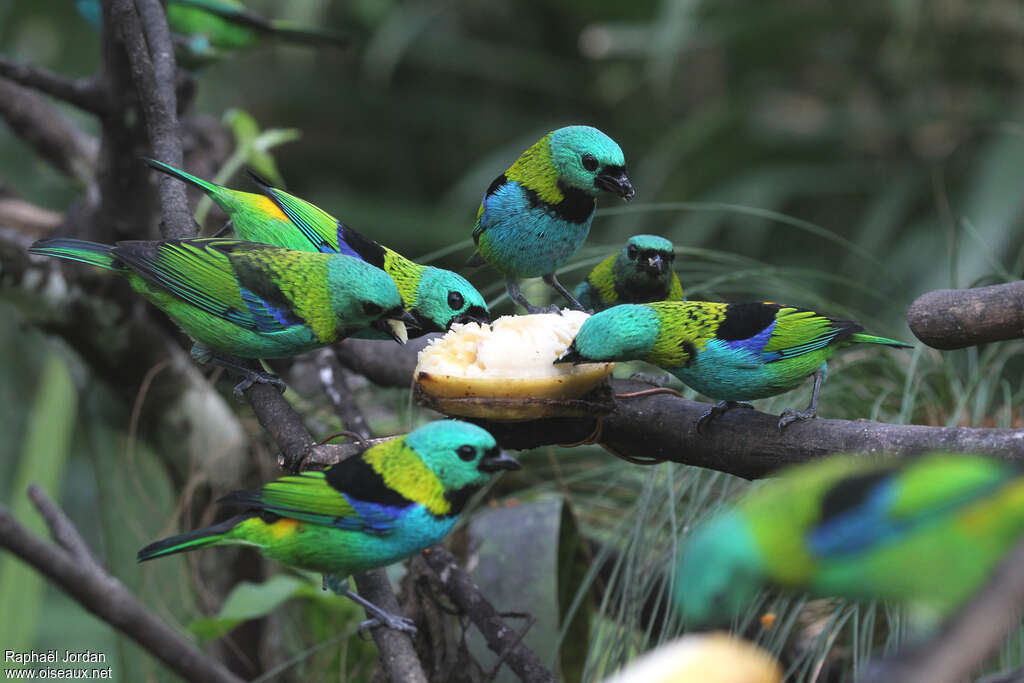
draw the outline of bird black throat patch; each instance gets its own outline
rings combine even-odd
[[[454,517],[460,514],[468,501],[480,488],[479,486],[469,485],[453,490],[446,490],[444,496],[450,505],[450,510],[444,517]]]
[[[333,466],[325,471],[325,479],[328,484],[340,492],[351,495],[361,501],[399,508],[413,505],[412,501],[387,486],[379,473],[360,456],[353,456]]]
[[[725,315],[715,334],[716,338],[725,341],[734,341],[745,340],[758,334],[774,321],[777,313],[781,307],[776,304],[769,304],[757,302],[727,304]]]

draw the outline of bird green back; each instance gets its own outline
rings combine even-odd
[[[904,460],[861,456],[836,456],[792,468],[746,494],[742,499],[695,531],[684,552],[677,599],[694,617],[710,617],[715,603],[725,600],[734,613],[765,583],[814,593],[852,598],[880,598],[906,602],[940,617],[951,613],[986,581],[996,564],[1024,532],[1024,478],[1019,467],[1001,460],[966,454],[934,453]],[[729,594],[739,594],[743,600],[731,600]]]

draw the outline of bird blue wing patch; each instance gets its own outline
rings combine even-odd
[[[408,511],[408,507],[397,507],[361,501],[347,494],[342,494],[357,513],[358,517],[337,517],[334,525],[342,529],[357,529],[364,532],[379,535],[383,535],[391,532],[400,518]]]
[[[240,291],[243,300],[252,315],[252,320],[260,333],[267,333],[280,332],[302,322],[289,310],[275,306],[245,287],[240,287]]]

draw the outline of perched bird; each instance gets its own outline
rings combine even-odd
[[[301,44],[347,46],[351,41],[350,36],[342,32],[298,25],[278,20],[271,20],[248,10],[241,0],[168,0],[166,4],[167,19],[174,43],[178,64],[195,69],[219,60],[236,51],[253,47],[267,37]],[[76,0],[76,7],[81,16],[98,30],[102,25],[102,14],[100,0]]]
[[[585,362],[642,360],[663,368],[700,393],[721,401],[701,417],[697,424],[699,431],[715,416],[737,405],[750,407],[740,402],[776,395],[794,388],[810,375],[814,375],[814,386],[810,403],[805,411],[784,410],[778,422],[780,431],[794,421],[814,418],[828,358],[838,349],[857,343],[883,344],[895,347],[911,346],[895,340],[861,333],[862,327],[851,321],[836,319],[808,310],[768,302],[726,303],[691,301],[618,305],[586,319],[569,348],[556,362]]]
[[[727,621],[749,604],[764,585],[811,592],[815,595],[898,601],[910,604],[923,617],[944,617],[959,607],[987,581],[998,563],[1024,533],[1024,471],[1010,461],[965,454],[931,453],[903,460],[849,455],[835,456],[790,468],[695,528],[686,541],[675,584],[675,600],[694,626]]]
[[[408,620],[383,611],[347,589],[347,577],[354,573],[392,564],[440,541],[452,528],[469,498],[497,471],[518,469],[520,463],[499,449],[493,437],[482,428],[465,422],[437,421],[421,427],[404,436],[379,443],[323,471],[309,471],[279,479],[254,490],[238,491],[220,499],[217,503],[241,507],[244,511],[218,524],[152,543],[138,552],[139,561],[215,545],[239,544],[256,546],[265,556],[294,567],[329,574],[342,582],[337,590],[368,608],[385,626],[415,631]]]
[[[623,303],[645,303],[659,301],[681,301],[685,298],[680,280],[672,268],[675,257],[673,244],[667,239],[652,235],[635,235],[629,239],[622,250],[599,263],[576,289],[574,293],[578,301],[587,309],[598,311]]]
[[[227,213],[236,235],[241,239],[299,250],[347,254],[384,270],[393,278],[406,308],[416,320],[409,328],[409,337],[417,337],[429,332],[447,331],[453,323],[490,322],[489,312],[482,296],[466,279],[452,271],[418,264],[364,236],[313,204],[273,187],[252,173],[264,194],[248,193],[216,185],[156,160],[146,159],[150,166],[199,188]],[[360,332],[357,336],[380,336]]]
[[[224,356],[250,359],[289,357],[332,343],[368,326],[387,332],[402,344],[406,340],[404,320],[409,319],[393,281],[381,270],[349,256],[334,254],[314,254],[247,242],[219,239],[120,242],[113,246],[65,238],[40,240],[29,248],[29,253],[80,261],[125,275],[134,289],[162,310],[195,341],[191,354],[200,362],[214,362],[239,372],[245,380],[235,388],[237,394],[256,381],[280,383],[276,378],[246,367]]]
[[[626,174],[624,156],[618,144],[594,127],[574,125],[550,132],[523,153],[507,171],[492,182],[481,203],[472,235],[477,248],[467,265],[489,264],[504,275],[509,296],[532,314],[544,310],[530,304],[521,293],[517,280],[526,277],[541,277],[578,310],[584,307],[556,280],[555,271],[577,251],[588,235],[599,193],[608,191],[628,201],[636,193]]]

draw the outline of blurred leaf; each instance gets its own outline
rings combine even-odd
[[[308,594],[309,583],[305,580],[285,574],[277,574],[261,584],[246,582],[239,583],[227,597],[218,615],[214,617],[197,619],[188,626],[189,630],[204,639],[218,638],[231,630],[244,621],[265,616],[289,599],[303,593]]]
[[[12,513],[31,531],[44,537],[48,536],[45,524],[27,498],[26,489],[32,483],[38,484],[52,499],[59,499],[59,486],[69,452],[76,418],[77,394],[65,361],[53,352],[46,361],[32,408],[19,466],[11,484],[10,496]],[[45,584],[43,577],[11,554],[5,554],[0,560],[0,616],[0,641],[7,649],[28,650],[34,643]]]

